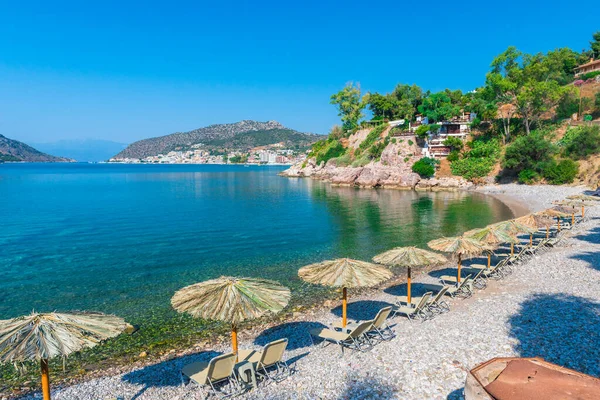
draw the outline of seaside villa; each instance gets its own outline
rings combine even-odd
[[[595,60],[592,58],[589,62],[579,66],[575,68],[575,77],[578,77],[584,74],[597,71],[600,71],[600,60]]]

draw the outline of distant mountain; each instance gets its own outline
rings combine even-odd
[[[320,139],[320,135],[299,132],[285,127],[277,121],[260,122],[248,120],[244,120],[236,123],[212,125],[187,132],[179,132],[164,136],[146,139],[135,142],[112,158],[116,159],[133,158],[137,159],[160,154],[165,154],[171,151],[177,151],[186,150],[193,145],[202,143],[207,150],[228,151],[244,151],[254,147],[284,142],[285,147],[293,149],[307,149],[311,144]]]
[[[42,152],[24,143],[7,138],[0,134],[0,161],[14,161],[37,162],[63,162],[74,161],[67,158],[53,156]]]
[[[47,143],[37,143],[32,145],[45,152],[71,158],[81,162],[95,162],[106,161],[114,155],[127,147],[126,144],[106,140],[85,139],[81,140],[63,140]]]

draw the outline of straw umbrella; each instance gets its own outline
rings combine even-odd
[[[518,239],[510,233],[505,230],[493,225],[490,225],[484,228],[471,230],[464,233],[463,236],[471,238],[491,246],[497,247],[496,246],[501,243],[513,243]],[[488,263],[487,267],[491,269],[491,258],[492,252],[488,250]]]
[[[268,313],[278,313],[288,304],[291,294],[289,289],[274,281],[262,279],[248,278],[240,278],[223,276],[219,278],[191,285],[178,290],[171,299],[171,303],[174,309],[181,313],[189,313],[192,317],[210,320],[218,320],[230,323],[233,353],[238,353],[237,330],[238,325],[243,321],[258,318]]]
[[[344,328],[347,324],[347,288],[364,287],[369,287],[374,286],[392,277],[393,273],[388,269],[380,265],[362,261],[345,258],[329,260],[304,266],[297,272],[300,278],[309,283],[342,288],[342,325]]]
[[[556,217],[557,219],[557,229],[560,233],[561,228],[560,225],[560,218],[563,217],[567,217],[570,215],[568,214],[558,210],[552,209],[546,209],[546,210],[536,213],[536,215],[549,217],[553,218]]]
[[[569,206],[573,208],[572,215],[572,220],[571,222],[573,226],[575,222],[575,208],[577,207],[581,207],[581,211],[582,217],[583,218],[585,214],[585,208],[586,204],[589,207],[595,205],[590,203],[591,202],[586,203],[582,200],[564,200],[562,201],[553,203],[562,206],[569,207]]]
[[[533,214],[528,214],[526,215],[515,219],[516,223],[517,222],[532,229],[533,230],[529,232],[530,239],[529,243],[529,247],[531,247],[533,243],[533,233],[537,232],[539,228],[536,220]]]
[[[435,250],[450,253],[457,257],[457,265],[458,269],[457,274],[457,282],[460,282],[461,278],[461,265],[462,259],[478,255],[487,250],[490,251],[494,248],[486,244],[475,239],[462,236],[456,237],[445,237],[428,242],[429,247]]]
[[[576,194],[578,195],[572,195],[567,197],[567,199],[572,200],[579,200],[583,202],[587,201],[588,202],[595,202],[600,201],[600,197],[581,194]],[[583,204],[581,205],[582,209],[582,218],[584,218],[585,213],[585,209]]]
[[[40,361],[41,368],[41,379],[42,391],[44,400],[50,400],[49,365],[49,359],[60,356],[65,357],[84,348],[93,347],[106,339],[116,336],[126,329],[128,325],[123,319],[115,316],[98,313],[34,313],[29,315],[7,320],[0,321],[0,362],[22,362],[32,360]]]
[[[537,228],[533,228],[518,221],[514,219],[510,220],[504,221],[498,223],[492,224],[494,226],[500,229],[502,229],[513,235],[517,235],[521,233],[525,233],[530,234],[537,232]],[[511,245],[511,256],[514,255],[514,241]]]
[[[403,267],[407,269],[407,300],[409,304],[411,301],[411,269],[414,267],[418,267],[428,265],[434,265],[446,263],[447,259],[443,255],[411,246],[412,247],[397,247],[373,257],[373,261],[392,267]]]

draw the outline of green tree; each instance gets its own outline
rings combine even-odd
[[[540,172],[543,168],[544,163],[550,162],[557,149],[545,136],[543,132],[534,131],[530,135],[518,137],[512,144],[506,147],[504,159],[502,166],[507,169],[511,170],[517,174],[524,169],[528,169],[533,171]]]
[[[365,96],[364,100],[373,114],[374,118],[378,118],[378,117],[390,119],[394,119],[395,116],[398,110],[398,103],[396,99],[392,96],[388,95],[382,95],[378,93],[369,93]]]
[[[595,59],[600,58],[600,31],[596,31],[592,36],[593,39],[594,40],[590,41],[590,46],[592,54],[592,57],[597,58]]]
[[[437,122],[450,119],[451,118],[460,115],[461,109],[460,105],[456,104],[453,104],[451,96],[453,92],[448,93],[446,92],[437,92],[423,98],[422,104],[418,108],[419,112],[433,121]]]
[[[333,94],[330,99],[330,103],[336,105],[338,110],[338,114],[341,118],[343,128],[347,131],[357,129],[359,120],[364,116],[363,111],[365,104],[361,96],[360,84],[355,85],[351,82],[348,82],[344,88],[337,93]]]

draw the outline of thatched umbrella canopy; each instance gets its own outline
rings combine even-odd
[[[445,263],[448,260],[443,255],[412,246],[410,247],[397,247],[373,257],[373,261],[377,263],[386,265],[392,267],[402,267],[407,269],[407,298],[409,304],[411,301],[411,269],[414,267],[419,267],[429,265],[436,265]]]
[[[574,200],[591,201],[600,201],[600,197],[598,196],[594,196],[582,194],[579,194],[575,195],[567,196],[566,198],[570,200]]]
[[[536,213],[538,215],[544,216],[557,219],[557,228],[559,232],[561,230],[560,223],[560,218],[568,217],[570,214],[554,209],[546,209],[546,210]]]
[[[129,326],[123,319],[115,316],[98,313],[33,313],[29,315],[0,321],[0,363],[21,362],[32,360],[39,360],[41,365],[43,399],[50,400],[50,390],[48,364],[48,360],[55,357],[65,357],[84,348],[93,347],[104,340],[118,335]]]
[[[362,261],[345,258],[329,260],[304,266],[298,272],[299,277],[307,282],[326,286],[341,287],[343,292],[342,317],[342,326],[345,327],[347,323],[347,288],[364,287],[369,287],[374,286],[392,277],[393,273],[388,269],[380,265]]]
[[[219,278],[195,284],[179,289],[171,299],[171,304],[176,311],[183,313],[188,313],[194,317],[210,320],[218,320],[231,323],[232,327],[232,343],[233,351],[237,354],[238,350],[237,337],[237,325],[243,321],[258,318],[268,313],[279,313],[288,303],[291,296],[290,290],[277,282],[269,280],[252,278],[240,278],[223,276]]]
[[[532,214],[528,214],[526,215],[515,219],[515,221],[521,224],[529,227],[533,230],[535,230],[535,232],[529,232],[530,239],[529,244],[530,248],[532,246],[533,242],[533,234],[539,230],[539,225],[534,215]]]
[[[457,257],[458,262],[457,263],[458,268],[457,275],[457,281],[460,282],[461,278],[461,265],[462,259],[472,257],[480,254],[485,251],[489,251],[493,250],[493,247],[475,239],[462,236],[456,237],[445,237],[428,242],[428,246],[432,249],[452,254]]]
[[[587,204],[585,201],[581,200],[562,200],[564,201],[554,202],[554,204],[555,204],[566,207],[571,207],[572,209],[572,224],[576,223],[575,222],[575,208],[577,207],[581,207],[581,211],[582,219],[585,215],[585,208],[586,206],[590,207],[596,205],[588,200]]]
[[[502,243],[513,243],[518,240],[513,234],[505,230],[493,225],[490,225],[484,228],[474,229],[466,232],[462,235],[466,237],[472,238],[490,246],[496,247],[498,245]],[[492,267],[491,266],[491,258],[492,252],[488,250],[488,268]]]
[[[517,235],[521,233],[533,234],[539,229],[530,226],[514,219],[511,220],[504,221],[497,223],[491,225],[497,228],[504,230],[513,235]],[[515,254],[514,253],[514,242],[511,243],[511,255]]]

